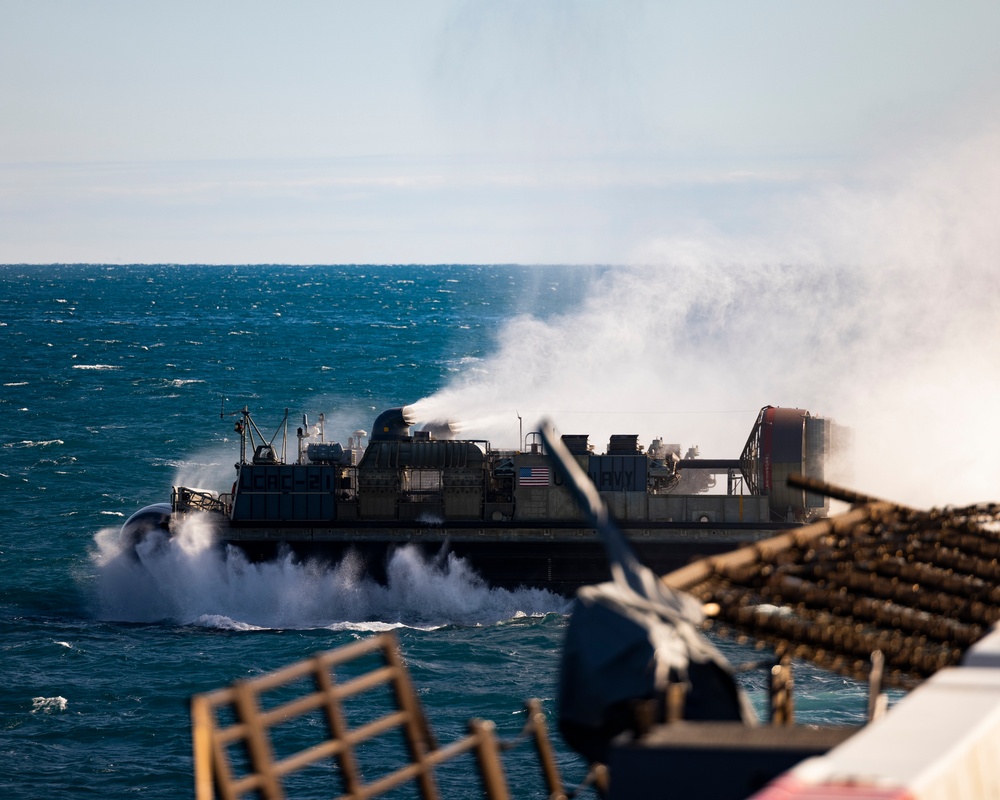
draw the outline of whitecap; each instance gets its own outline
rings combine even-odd
[[[218,614],[205,614],[200,616],[191,623],[197,627],[203,627],[221,630],[242,631],[257,631],[268,630],[266,628],[235,620],[227,616]]]
[[[366,622],[344,622],[334,623],[324,627],[335,632],[349,631],[367,633],[377,633],[396,630],[403,628],[412,627],[399,622],[393,623],[377,621],[368,621]],[[417,627],[422,630],[434,630],[442,626],[424,627]]]
[[[73,369],[97,371],[120,370],[122,366],[102,364],[81,364],[79,365],[73,365]]]
[[[45,713],[60,712],[65,710],[68,704],[67,699],[61,696],[47,697],[40,696],[32,698],[32,713],[40,712]]]

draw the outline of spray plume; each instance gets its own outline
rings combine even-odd
[[[850,186],[838,185],[796,196],[770,212],[768,222],[753,236],[672,237],[645,242],[634,258],[650,266],[613,269],[595,281],[588,300],[572,313],[545,321],[529,317],[515,318],[499,335],[497,352],[475,371],[414,406],[421,419],[462,418],[465,433],[512,445],[517,439],[517,413],[524,415],[526,432],[545,415],[564,433],[587,433],[600,449],[612,432],[700,445],[702,456],[733,457],[739,453],[759,408],[767,404],[804,407],[854,429],[852,482],[863,491],[920,507],[996,499],[1000,493],[1000,464],[993,455],[1000,422],[991,405],[1000,394],[1000,290],[995,277],[1000,258],[1000,134],[993,130],[958,144],[915,152],[869,170]]]

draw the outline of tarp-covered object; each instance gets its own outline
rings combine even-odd
[[[728,662],[696,629],[691,620],[681,618],[673,609],[640,596],[613,582],[581,588],[575,602],[563,649],[559,691],[559,728],[568,744],[591,761],[605,761],[607,744],[614,736],[634,726],[636,701],[656,700],[657,717],[662,720],[668,684],[679,682],[686,686],[683,719],[756,722],[752,709],[733,679]]]
[[[666,587],[653,572],[639,562],[627,540],[611,519],[594,486],[548,427],[543,427],[542,435],[550,455],[605,544],[613,578],[611,582],[580,588],[564,642],[559,691],[559,727],[567,743],[591,761],[605,761],[608,742],[616,735],[634,726],[636,703],[652,700],[657,704],[657,717],[662,720],[669,683],[682,683],[686,689],[683,710],[683,719],[757,722],[751,706],[736,683],[726,658],[696,630],[703,618],[700,602],[691,596]]]

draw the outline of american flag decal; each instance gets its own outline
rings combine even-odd
[[[521,467],[519,470],[519,486],[548,486],[550,482],[550,472],[548,467]]]

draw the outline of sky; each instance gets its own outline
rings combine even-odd
[[[657,241],[689,231],[743,235],[767,224],[767,208],[790,197],[853,182],[884,155],[977,130],[990,121],[1000,73],[1000,7],[994,2],[631,2],[513,0],[508,2],[96,2],[0,0],[0,262],[337,263],[499,263],[626,264],[655,260]]]
[[[556,318],[518,317],[497,331],[496,351],[417,404],[423,418],[461,420],[470,435],[516,445],[513,420],[550,418],[561,432],[588,433],[599,450],[612,432],[699,446],[704,457],[736,458],[764,404],[804,408],[851,428],[855,446],[841,483],[919,507],[1000,499],[1000,416],[994,410],[1000,391],[1000,46],[1000,3],[965,1],[549,2],[69,2],[0,0],[0,262],[395,264],[486,263],[610,265],[569,314]]]

